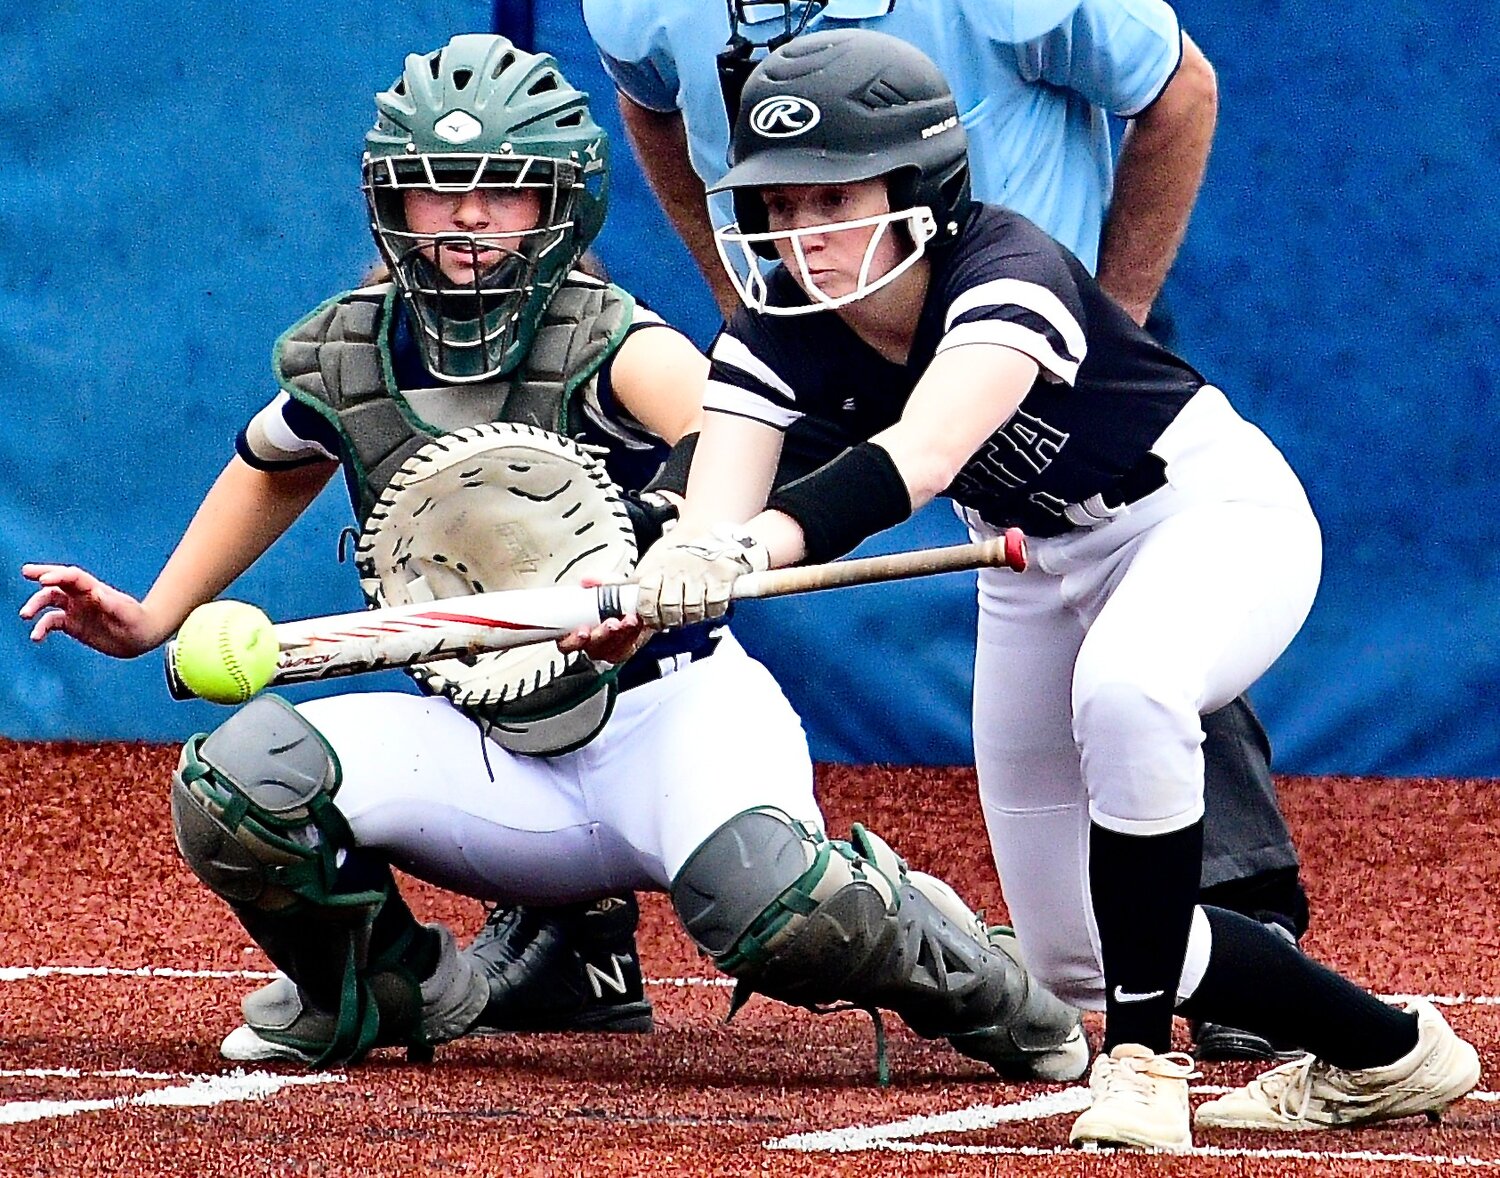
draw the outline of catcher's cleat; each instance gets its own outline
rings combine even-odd
[[[1012,1017],[994,1027],[946,1036],[955,1049],[964,1055],[988,1064],[1004,1078],[1021,1081],[1070,1082],[1082,1078],[1087,1073],[1093,1050],[1076,1011],[1052,997],[1022,970],[1020,975],[1027,994],[1019,1006],[1025,1017]],[[1020,957],[1014,931],[998,925],[985,930],[989,946],[1007,955],[1020,967]]]
[[[1350,1127],[1424,1113],[1433,1120],[1477,1085],[1481,1068],[1475,1049],[1455,1033],[1431,1003],[1414,999],[1407,1008],[1418,1017],[1418,1042],[1410,1053],[1388,1066],[1356,1070],[1339,1069],[1311,1055],[1270,1070],[1243,1087],[1201,1105],[1194,1116],[1197,1127],[1297,1131]]]
[[[1220,1062],[1237,1061],[1270,1062],[1300,1057],[1303,1053],[1296,1049],[1280,1049],[1269,1039],[1255,1033],[1223,1024],[1206,1021],[1194,1021],[1191,1026],[1193,1056],[1200,1062]]]
[[[1092,1104],[1074,1121],[1069,1142],[1082,1147],[1122,1147],[1181,1152],[1192,1148],[1187,1081],[1194,1075],[1192,1058],[1180,1053],[1157,1054],[1138,1044],[1122,1044],[1095,1059],[1089,1083]]]
[[[420,1011],[415,1029],[402,1011],[405,999],[383,984],[373,987],[380,1025],[373,1046],[405,1045],[414,1062],[430,1058],[430,1046],[463,1036],[480,1013],[489,994],[483,976],[458,951],[452,934],[445,926],[433,925],[441,940],[440,958],[432,975],[420,984]],[[248,995],[241,1002],[244,1023],[224,1039],[219,1050],[225,1059],[240,1062],[283,1060],[318,1066],[339,1034],[338,1017],[313,1007],[299,987],[283,975]]]
[[[948,1036],[948,1041],[962,1054],[988,1064],[1004,1078],[1020,1081],[1070,1082],[1081,1078],[1088,1069],[1092,1051],[1084,1028],[1078,1024],[1061,1044],[1050,1047],[1027,1048],[1017,1044],[1007,1028]]]
[[[633,896],[625,895],[588,903],[551,908],[496,908],[464,955],[487,980],[489,1000],[473,1031],[477,1034],[529,1032],[602,1032],[649,1033],[654,1027],[651,1004],[645,996],[639,956],[634,939],[640,911]]]

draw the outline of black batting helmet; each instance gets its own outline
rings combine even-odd
[[[865,29],[843,29],[802,35],[779,47],[755,68],[747,81],[731,138],[730,171],[710,191],[731,191],[739,229],[746,233],[764,232],[768,219],[758,190],[765,186],[849,183],[888,176],[891,208],[930,208],[937,230],[934,245],[954,239],[971,202],[967,142],[951,89],[938,67],[917,48],[895,37]]]

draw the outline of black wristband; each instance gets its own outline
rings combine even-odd
[[[677,504],[654,492],[623,491],[620,497],[634,533],[638,553],[643,554],[661,538],[669,524],[675,523],[680,516]]]
[[[700,436],[697,431],[683,436],[672,448],[656,475],[647,484],[644,491],[668,491],[683,497],[686,492],[689,473],[694,453]]]
[[[868,537],[904,521],[912,512],[910,492],[887,451],[869,440],[846,451],[817,470],[774,491],[767,503],[767,509],[779,511],[793,518],[803,529],[807,563],[822,563],[845,555]]]

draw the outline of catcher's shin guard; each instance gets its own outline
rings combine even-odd
[[[460,955],[451,932],[443,925],[426,926],[437,939],[437,964],[420,983],[400,958],[367,971],[361,980],[380,1019],[371,1046],[404,1045],[415,1059],[424,1056],[420,1044],[435,1044],[456,1038],[471,1028],[485,992],[476,987],[473,966]],[[289,977],[281,977],[250,993],[240,1003],[245,1022],[226,1037],[219,1050],[226,1059],[242,1062],[286,1059],[317,1066],[341,1038],[340,1015],[323,1010]]]
[[[688,860],[672,886],[673,903],[688,932],[742,988],[813,1009],[839,1004],[893,1010],[924,1038],[947,1038],[959,1051],[990,1064],[1003,1074],[1051,1080],[1075,1079],[1086,1070],[1089,1050],[1078,1015],[1031,979],[1004,941],[993,937],[945,883],[923,873],[911,872],[883,841],[856,825],[851,843],[829,839],[819,830],[772,809],[743,812],[718,829]]]
[[[428,993],[450,957],[451,937],[419,926],[397,892],[387,865],[354,847],[351,833],[332,801],[339,784],[338,764],[320,734],[296,711],[276,696],[262,696],[243,707],[210,736],[195,736],[185,745],[171,788],[172,823],[179,851],[201,881],[229,903],[250,934],[290,980],[302,1017],[285,1017],[286,1002],[255,1026],[254,1000],[245,1007],[253,1032],[290,1050],[281,1054],[321,1066],[354,1061],[375,1045],[404,1044],[416,1055],[426,1055],[432,1042],[462,1033],[483,1008],[487,993],[483,978],[464,960],[442,984],[443,995]],[[445,1010],[441,1017],[429,1008],[434,1001]]]

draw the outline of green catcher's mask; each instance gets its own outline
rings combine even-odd
[[[362,175],[375,240],[410,310],[424,363],[436,375],[454,382],[481,381],[513,370],[528,351],[544,307],[602,226],[607,206],[609,141],[588,110],[587,95],[568,84],[550,55],[523,52],[497,34],[458,35],[439,51],[407,57],[402,77],[375,97],[378,119],[365,138]],[[536,226],[523,232],[448,231],[416,234],[408,227],[404,193],[417,188],[458,199],[478,189],[534,193],[541,213]],[[463,279],[449,278],[436,263],[440,252],[467,260]]]

